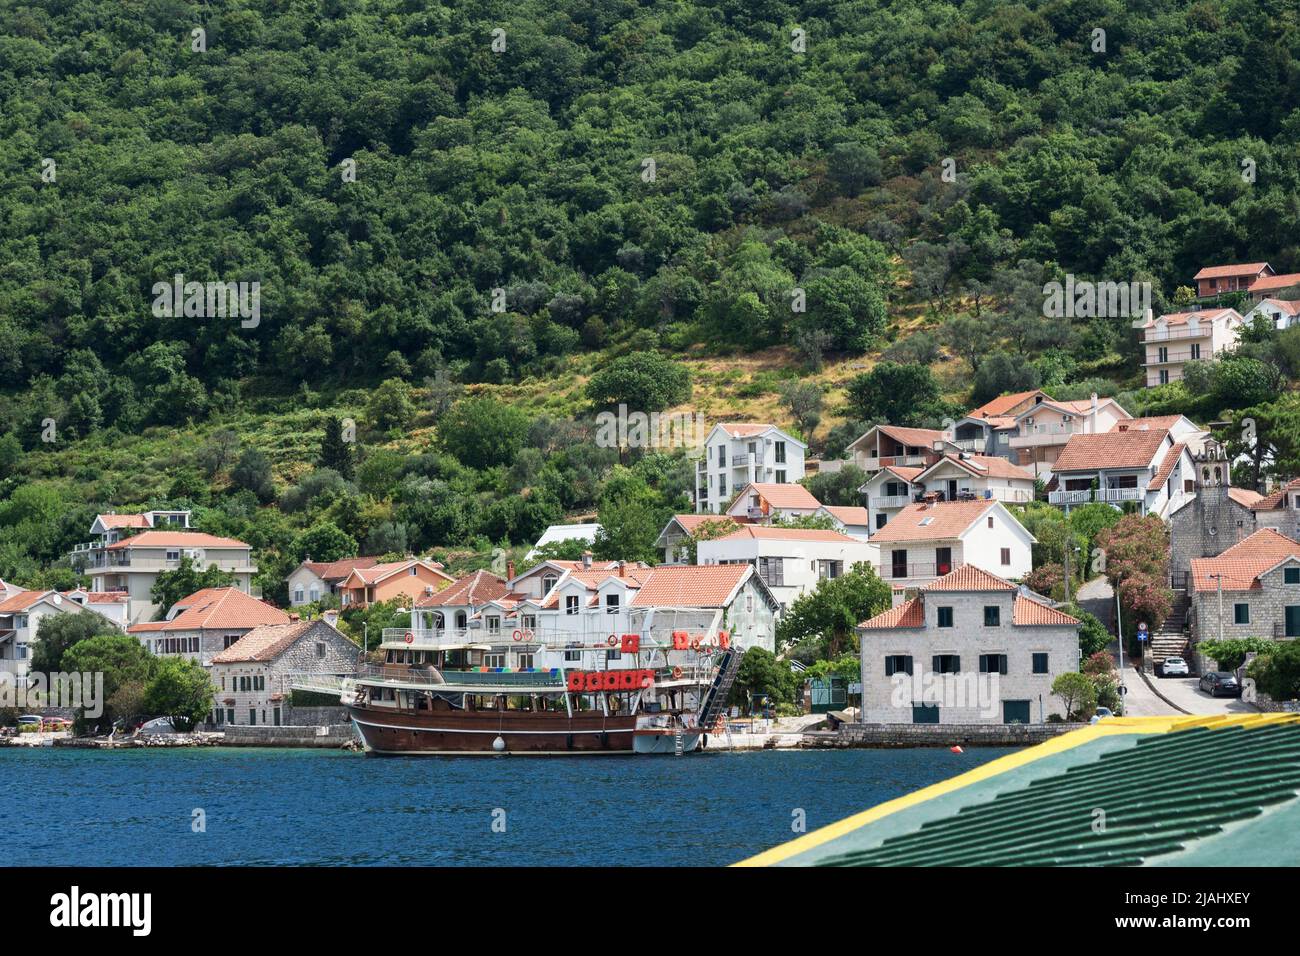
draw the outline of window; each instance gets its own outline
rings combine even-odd
[[[726,445],[718,445],[718,466],[725,466],[727,462],[726,453]]]
[[[1158,362],[1165,363],[1168,361],[1168,347],[1158,347]]]
[[[958,655],[943,654],[932,657],[932,671],[937,674],[956,674],[960,672],[960,658]]]
[[[787,462],[786,451],[786,443],[783,441],[777,441],[775,444],[775,461],[780,464],[784,464]]]
[[[558,579],[558,576],[554,574],[548,574],[543,577],[543,595],[553,589]]]
[[[228,708],[226,712],[227,718],[226,722],[232,725],[236,723],[235,711],[234,708]]]
[[[984,606],[984,626],[989,627],[996,627],[1000,626],[1000,606],[992,605],[994,606]]]
[[[912,675],[912,657],[907,655],[889,655],[885,657],[885,672],[886,676],[892,676],[896,674]]]
[[[840,560],[820,560],[816,563],[819,578],[828,579],[833,579],[842,576],[843,572],[843,562]]]
[[[1284,584],[1300,584],[1300,567],[1288,567],[1284,569]]]
[[[904,548],[891,551],[891,576],[894,578],[903,578],[907,577],[907,552]]]
[[[1170,380],[1168,370],[1161,369],[1158,374],[1159,382],[1161,384],[1168,384]]]
[[[1045,674],[1049,673],[1049,655],[1045,652],[1036,652],[1032,654],[1032,672],[1035,674]]]
[[[1194,343],[1191,347],[1191,357],[1194,361],[1200,359],[1201,355],[1201,347],[1199,343]]]
[[[936,548],[935,554],[936,558],[936,573],[941,576],[952,572],[952,549],[948,547]]]
[[[521,653],[517,655],[518,667],[521,669],[530,669],[534,667],[534,654],[530,653]]]
[[[256,709],[250,707],[249,712],[249,726],[255,726],[257,723]]]
[[[990,529],[994,528],[994,517],[991,515],[987,517],[987,527]]]
[[[1296,637],[1300,636],[1300,606],[1285,606],[1285,637]]]
[[[179,549],[167,549],[165,553],[166,560],[170,562],[179,562],[180,557],[180,553]]]
[[[941,628],[949,628],[953,627],[953,608],[949,606],[941,606],[937,608],[937,626]]]
[[[315,645],[316,651],[316,657],[319,659],[325,659],[327,652],[327,647],[326,643],[322,641],[318,641]]]
[[[783,557],[759,557],[758,563],[759,576],[764,583],[770,587],[775,586],[783,586],[784,578]]]
[[[786,478],[787,472],[784,470],[776,470],[776,483],[786,483]]]
[[[606,651],[606,661],[616,661],[621,659],[621,650],[618,648],[608,648]]]
[[[875,526],[877,530],[885,526],[887,519],[887,515],[879,512],[875,516]]]
[[[725,497],[727,494],[727,480],[725,475],[719,475],[719,493],[720,497]]]
[[[1007,656],[1003,654],[986,654],[979,657],[979,672],[985,674],[990,674],[994,673],[1004,675],[1007,673]]]
[[[313,587],[310,592],[310,599],[313,603],[320,599],[320,591],[318,587]]]
[[[579,598],[575,595],[569,595],[565,597],[565,609],[566,615],[577,615],[579,612]]]
[[[1236,603],[1234,606],[1234,624],[1242,625],[1250,623],[1250,608],[1248,603]]]
[[[499,635],[501,630],[501,617],[494,615],[486,617],[487,631],[489,635]]]
[[[299,586],[294,592],[293,602],[296,604],[304,603],[304,590]]]
[[[524,629],[529,630],[536,630],[536,615],[522,615],[522,624]]]
[[[605,600],[605,608],[607,614],[618,614],[620,607],[620,595],[616,593],[611,593],[606,595]]]
[[[913,724],[937,724],[940,722],[938,705],[932,704],[914,704],[912,708],[913,720]]]
[[[564,653],[564,659],[566,663],[577,662],[581,662],[581,651],[576,649],[566,649]]]
[[[485,653],[483,657],[483,666],[493,668],[504,668],[506,665],[506,655],[503,653]]]

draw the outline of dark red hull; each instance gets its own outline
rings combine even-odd
[[[347,709],[369,752],[382,755],[423,754],[550,754],[633,753],[633,733],[636,723],[635,715],[605,716],[598,713],[582,713],[571,717],[560,711],[452,711],[414,712],[391,709],[352,706]],[[499,738],[505,746],[499,750],[495,743]]]

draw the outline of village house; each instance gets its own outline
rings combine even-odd
[[[678,514],[671,517],[656,539],[655,548],[663,553],[663,564],[693,564],[689,541],[705,527],[715,536],[732,531],[741,524],[752,523],[748,517],[733,517],[729,515],[705,514]]]
[[[589,546],[593,545],[597,535],[601,529],[600,524],[595,522],[583,523],[551,525],[546,529],[526,555],[526,559],[532,559],[547,545],[558,544],[569,541],[577,541]]]
[[[454,580],[437,562],[413,558],[353,569],[337,586],[342,608],[363,608],[371,604],[398,599],[405,599],[404,604],[408,605],[421,596],[441,589]]]
[[[234,587],[204,588],[176,602],[163,620],[137,623],[128,627],[127,632],[137,637],[150,652],[159,656],[182,656],[209,665],[216,654],[232,645],[256,626],[291,623],[290,615]]]
[[[1261,528],[1215,557],[1191,559],[1191,607],[1188,621],[1194,653],[1197,643],[1208,639],[1258,637],[1289,639],[1300,637],[1300,542],[1269,528]]]
[[[919,590],[915,596],[858,625],[861,651],[862,720],[868,723],[957,724],[1042,723],[1050,717],[1064,717],[1062,701],[1051,693],[1052,683],[1059,674],[1078,671],[1080,621],[1052,607],[1046,599],[985,570],[964,564]]]
[[[912,428],[889,425],[878,425],[871,428],[847,447],[856,466],[867,472],[875,472],[887,467],[896,466],[925,468],[938,460],[948,439],[943,431],[931,429]]]
[[[1281,295],[1293,296],[1300,291],[1300,273],[1276,275],[1262,275],[1250,284],[1248,291],[1248,296],[1251,301],[1260,302]]]
[[[821,503],[801,484],[750,483],[743,488],[725,513],[733,518],[766,523],[786,518],[793,518],[813,515],[821,507]]]
[[[1102,434],[1077,434],[1072,436],[1054,466],[1054,477],[1048,488],[1048,502],[1067,508],[1095,501],[1108,503],[1118,508],[1128,505],[1143,514],[1155,514],[1164,518],[1181,506],[1188,495],[1194,494],[1195,478],[1187,441],[1177,440],[1167,428],[1139,428],[1123,431],[1114,431]]]
[[[1032,570],[1032,546],[1037,541],[1000,501],[980,500],[925,502],[910,504],[872,536],[871,542],[880,550],[877,560],[878,574],[898,590],[922,586],[946,575],[959,566],[967,564],[1014,579],[1022,578]]]
[[[733,646],[743,651],[755,646],[774,653],[776,623],[781,603],[762,580],[753,566],[746,564],[655,567],[645,580],[630,605],[630,632],[647,635],[651,641],[668,644],[674,630],[685,630],[708,641],[716,640],[720,632],[726,632]]]
[[[81,608],[93,611],[107,618],[118,627],[124,631],[129,622],[127,617],[128,601],[126,594],[119,592],[95,592],[81,587],[61,593],[67,600]]]
[[[814,513],[814,517],[829,519],[836,530],[851,537],[866,540],[870,535],[870,516],[867,508],[859,506],[839,506],[823,505]]]
[[[695,500],[697,513],[723,511],[737,490],[749,484],[784,484],[797,482],[805,477],[806,444],[776,426],[766,423],[719,423],[711,429],[705,441],[703,456],[696,462],[696,485]]]
[[[1133,417],[1112,398],[1100,398],[1094,393],[1089,399],[1073,401],[1046,400],[1017,415],[1009,443],[1013,456],[1012,460],[1044,480],[1048,479],[1054,470],[1055,463],[1074,434],[1093,434],[1107,432]]]
[[[760,578],[783,607],[788,607],[796,598],[813,590],[820,580],[838,577],[851,570],[855,563],[875,564],[877,552],[874,545],[834,530],[794,528],[759,525],[746,525],[727,535],[699,542],[697,549],[697,564],[703,566],[722,564],[748,564],[755,567]]]
[[[1300,479],[1293,479],[1260,498],[1251,508],[1256,527],[1274,529],[1289,537],[1300,539]]]
[[[380,557],[347,558],[329,562],[313,562],[309,557],[290,573],[287,579],[290,606],[298,606],[319,601],[337,593],[339,585],[356,569],[370,568],[380,563]]]
[[[1192,361],[1213,359],[1237,344],[1244,318],[1233,308],[1211,308],[1203,310],[1172,313],[1149,319],[1142,327],[1143,334],[1141,342],[1145,355],[1143,365],[1146,371],[1146,387],[1153,387],[1181,380],[1184,376],[1185,366]]]
[[[1025,503],[1034,500],[1035,480],[1033,474],[1001,457],[963,454],[948,454],[920,473],[911,483],[914,495],[933,496],[935,500],[951,501],[975,498],[1013,503]]]
[[[913,484],[925,468],[890,465],[877,470],[858,490],[863,495],[872,533],[883,527],[901,510],[914,502],[921,489]]]
[[[1247,291],[1260,280],[1275,275],[1274,271],[1268,263],[1263,262],[1205,267],[1198,271],[1194,277],[1197,298],[1211,298],[1229,292]]]
[[[1269,320],[1277,330],[1282,330],[1300,323],[1300,300],[1284,300],[1268,297],[1260,301],[1243,316],[1243,325],[1251,326],[1257,318],[1263,317]]]
[[[349,675],[356,672],[360,648],[323,619],[304,621],[256,626],[212,658],[210,675],[215,691],[214,708],[209,720],[214,727],[292,724],[290,708],[292,681],[297,674]]]
[[[3,598],[0,602],[0,674],[12,674],[18,686],[25,686],[34,646],[37,642],[40,622],[50,616],[79,612],[95,613],[121,628],[120,615],[102,612],[100,604],[87,607],[54,590],[25,590],[0,581],[3,586]]]
[[[182,557],[188,557],[196,569],[203,570],[214,566],[233,575],[232,585],[249,594],[257,568],[253,563],[251,546],[241,541],[189,530],[189,511],[152,511],[142,514],[98,514],[89,531],[98,540],[76,546],[69,556],[73,569],[91,577],[90,591],[121,593],[127,596],[126,619],[133,623],[150,620],[161,610],[153,601],[151,590],[161,572],[179,569]]]

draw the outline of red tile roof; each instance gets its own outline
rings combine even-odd
[[[965,458],[949,453],[933,465],[926,469],[926,473],[947,462],[957,465],[975,476],[1026,480],[1032,483],[1035,475],[1003,458],[995,456],[967,455]]]
[[[1287,495],[1300,489],[1300,479],[1294,479],[1286,484],[1263,497],[1253,506],[1253,510],[1273,510],[1284,504]]]
[[[1228,313],[1236,315],[1235,310],[1230,308],[1214,308],[1202,310],[1194,310],[1164,314],[1146,324],[1145,328],[1150,328],[1158,321],[1162,320],[1167,325],[1179,325],[1186,324],[1191,318],[1195,317],[1199,323],[1204,322],[1210,322]]]
[[[1003,395],[993,399],[968,413],[968,417],[990,418],[1006,415],[1022,403],[1038,395],[1043,395],[1046,400],[1050,400],[1045,393],[1038,389]]]
[[[1053,467],[1054,473],[1085,470],[1089,471],[1101,468],[1141,468],[1151,465],[1169,433],[1165,430],[1138,430],[1123,432],[1091,433],[1078,433],[1071,435]]]
[[[1270,528],[1264,528],[1254,532],[1216,557],[1192,559],[1191,568],[1194,589],[1198,591],[1217,591],[1219,582],[1216,575],[1222,575],[1223,590],[1248,590],[1258,587],[1258,576],[1292,555],[1300,558],[1300,543]]]
[[[1215,266],[1202,268],[1193,278],[1197,280],[1201,279],[1218,278],[1246,275],[1257,275],[1269,267],[1267,262],[1257,262],[1232,265]]]
[[[1247,289],[1252,293],[1281,289],[1300,284],[1300,273],[1262,276],[1257,279]]]
[[[744,525],[737,530],[713,540],[717,541],[745,539],[774,540],[833,541],[853,543],[860,543],[858,539],[850,537],[839,531],[830,529],[816,529],[758,525]]]
[[[229,647],[214,655],[211,663],[218,664],[273,661],[316,625],[330,626],[319,621],[303,621],[294,623],[257,626]]]
[[[920,628],[924,626],[924,615],[922,603],[920,598],[913,598],[858,624],[859,629],[868,629]]]
[[[858,506],[836,506],[824,505],[821,507],[833,517],[846,525],[867,525],[869,521],[869,513],[867,508]]]
[[[756,482],[747,484],[737,499],[737,503],[745,501],[751,492],[756,493],[771,506],[778,509],[783,508],[817,509],[821,504],[804,486],[790,483],[761,483]]]
[[[730,436],[741,438],[761,434],[776,427],[769,423],[718,423]]]
[[[445,588],[432,595],[424,595],[415,602],[417,608],[428,608],[453,605],[458,606],[474,606],[503,597],[511,592],[505,579],[484,570],[479,570],[455,580]]]
[[[736,524],[747,523],[751,520],[746,516],[734,516],[723,514],[680,514],[672,516],[674,521],[688,534],[692,534],[701,526],[708,522],[732,523]]]
[[[887,471],[893,474],[902,480],[910,483],[916,480],[926,469],[922,467],[913,467],[892,465],[888,465],[881,469],[882,472]]]
[[[1287,315],[1295,315],[1300,313],[1300,300],[1283,300],[1270,297],[1262,300],[1258,305],[1271,305]]]
[[[129,633],[136,633],[163,631],[184,631],[206,629],[247,629],[266,624],[286,624],[290,622],[288,614],[233,587],[203,589],[182,599],[176,606],[183,608],[171,620],[140,623],[127,628]]]
[[[914,503],[905,507],[872,536],[872,543],[923,541],[958,538],[988,511],[996,506],[996,502],[984,500],[939,502],[931,504]]]
[[[753,570],[749,564],[721,564],[717,565],[667,565],[654,568],[646,579],[636,596],[629,604],[633,607],[666,606],[719,608],[724,606],[731,595]]]
[[[1069,625],[1080,625],[1080,621],[1070,615],[1021,594],[1016,597],[1013,606],[1013,624],[1017,626]]]
[[[1148,484],[1147,490],[1156,491],[1164,487],[1168,481],[1183,452],[1187,447],[1186,443],[1180,442],[1172,446],[1166,454],[1156,474]]]
[[[932,591],[985,592],[998,591],[1016,591],[1016,585],[989,572],[969,564],[964,564],[927,585],[922,590],[927,592]]]
[[[125,528],[145,528],[149,527],[146,516],[142,514],[103,514],[97,516],[96,520],[108,529]]]
[[[229,538],[220,537],[202,532],[186,531],[148,530],[109,545],[107,549],[116,549],[142,547],[163,547],[194,548],[208,547],[217,548],[239,548],[250,549],[250,545],[244,542]]]
[[[1110,433],[1116,433],[1134,431],[1169,430],[1185,417],[1179,414],[1140,417],[1118,421],[1110,428]]]
[[[877,430],[906,446],[924,447],[931,450],[935,442],[945,439],[944,433],[938,430],[885,425],[880,425]]]
[[[43,598],[53,593],[49,591],[42,591],[31,590],[19,592],[0,603],[0,614],[6,614],[24,611],[38,603]]]
[[[345,583],[355,575],[363,584],[375,584],[416,565],[422,565],[434,571],[448,582],[455,580],[451,576],[431,563],[420,559],[407,559],[401,561],[378,564],[368,567],[360,567],[352,569],[344,579]]]
[[[1227,492],[1230,499],[1248,508],[1253,508],[1262,500],[1263,496],[1253,490],[1242,488],[1230,487]]]
[[[380,563],[380,558],[376,556],[367,556],[342,559],[330,562],[304,562],[305,566],[325,582],[345,579],[352,570],[359,568],[371,568]]]

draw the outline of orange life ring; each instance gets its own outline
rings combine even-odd
[[[515,629],[512,634],[512,637],[514,641],[518,642],[522,640],[524,636],[523,630],[519,629]]]
[[[675,666],[672,671],[673,679],[680,679],[682,675],[682,668],[679,666]]]
[[[701,648],[701,641],[697,638],[692,641],[691,648],[694,651],[698,652]]]

